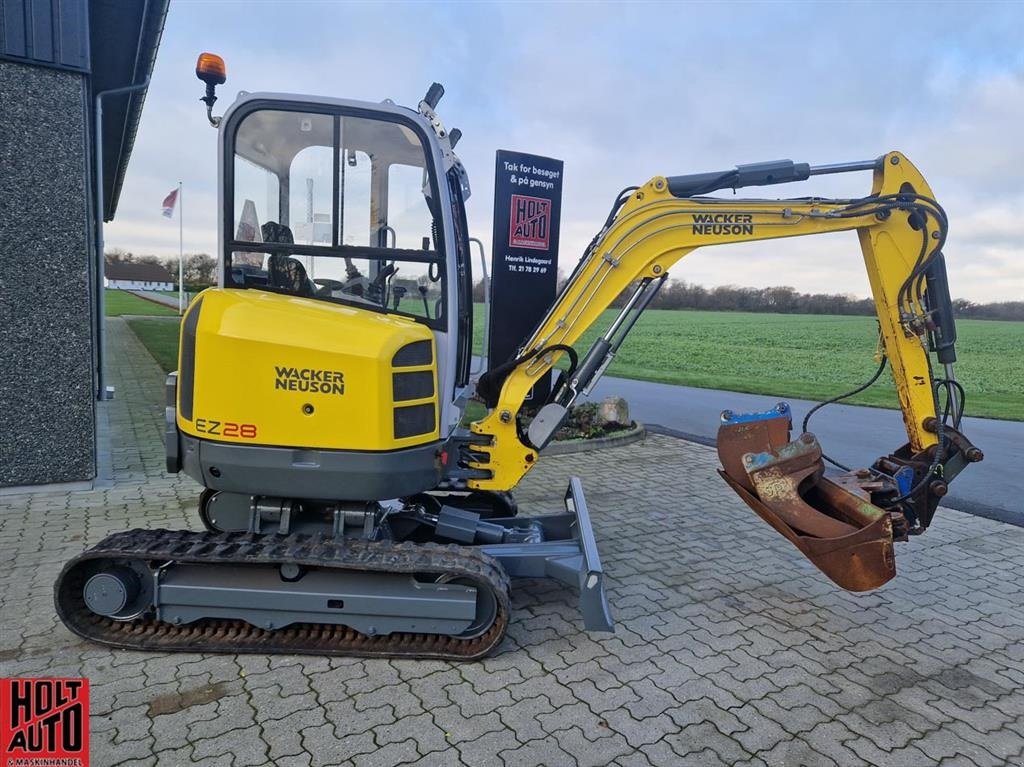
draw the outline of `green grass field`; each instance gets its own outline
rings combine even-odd
[[[126,320],[129,326],[165,372],[170,372],[177,369],[178,341],[179,322],[162,319],[133,319]]]
[[[609,369],[608,375],[691,386],[788,397],[821,400],[852,389],[867,380],[875,370],[876,323],[872,318],[827,316],[652,310],[642,317]],[[1024,346],[1024,323],[971,320],[958,321],[958,376],[968,392],[967,415],[1024,420],[1024,378],[1020,375]],[[130,320],[130,325],[165,370],[172,370],[176,364],[177,323],[158,320]],[[896,408],[897,399],[888,371],[871,389],[851,399],[850,403]],[[610,309],[576,346],[582,352],[611,322],[616,312]],[[476,306],[475,350],[481,353],[483,306]]]
[[[611,365],[608,375],[708,388],[818,400],[846,392],[865,382],[875,371],[876,323],[873,318],[828,316],[672,311],[661,310],[645,313]],[[963,320],[958,322],[958,353],[957,376],[968,392],[967,413],[973,415],[1024,420],[1024,381],[1020,374],[1024,345],[1024,323]],[[857,404],[898,407],[895,389],[888,371],[872,388],[848,401]],[[583,350],[610,323],[615,313],[608,311],[578,346]]]
[[[123,290],[105,289],[105,316],[135,315],[154,316],[177,316],[176,310],[145,299]]]

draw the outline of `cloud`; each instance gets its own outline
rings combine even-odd
[[[206,124],[192,70],[199,50],[216,50],[227,59],[229,82],[217,107],[228,104],[237,89],[311,93],[414,104],[435,78],[448,88],[440,114],[465,132],[459,150],[474,182],[468,213],[472,233],[490,243],[495,149],[507,148],[565,159],[561,264],[568,271],[603,220],[620,188],[662,175],[725,169],[741,163],[784,157],[817,163],[870,158],[900,148],[920,167],[950,215],[949,261],[953,294],[980,301],[1020,299],[1024,291],[1024,199],[1019,192],[1024,146],[1017,137],[1024,122],[1024,58],[1017,34],[1024,24],[1024,7],[1016,4],[943,4],[927,15],[918,6],[883,3],[819,4],[810,12],[807,4],[367,4],[173,4],[118,213],[106,236],[111,246],[176,254],[178,228],[159,218],[159,200],[181,179],[185,182],[186,250],[216,251],[216,135]],[[805,291],[868,293],[855,237],[848,235],[697,251],[671,271],[673,275],[710,286],[740,282],[751,285],[788,284]],[[860,196],[869,190],[870,178],[862,174],[770,190],[772,194]]]

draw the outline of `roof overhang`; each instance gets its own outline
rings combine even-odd
[[[170,0],[143,0],[127,3],[122,0],[93,0],[89,5],[89,22],[92,72],[91,89],[93,97],[104,91],[146,82],[153,70]],[[107,221],[113,219],[138,127],[146,94],[146,88],[137,92],[104,99],[101,132],[103,159],[101,168],[104,199],[103,219]]]

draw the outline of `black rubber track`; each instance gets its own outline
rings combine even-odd
[[[510,611],[508,575],[496,560],[470,547],[455,545],[373,542],[356,539],[339,541],[319,535],[296,534],[287,536],[139,529],[113,534],[66,564],[55,585],[55,604],[58,616],[71,631],[89,640],[120,648],[153,651],[334,655],[472,660],[484,657],[499,646],[507,630]],[[129,621],[119,621],[95,614],[83,602],[83,588],[87,578],[103,560],[139,560],[157,565],[170,562],[238,567],[292,563],[324,570],[359,572],[446,575],[468,579],[479,588],[492,590],[498,610],[493,624],[483,635],[468,639],[436,634],[397,633],[370,637],[346,627],[326,624],[293,624],[282,629],[265,630],[238,620],[209,619],[179,626],[146,617]]]

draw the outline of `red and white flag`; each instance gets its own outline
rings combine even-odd
[[[162,215],[168,218],[172,218],[177,200],[179,189],[175,189],[165,197],[162,204]]]

